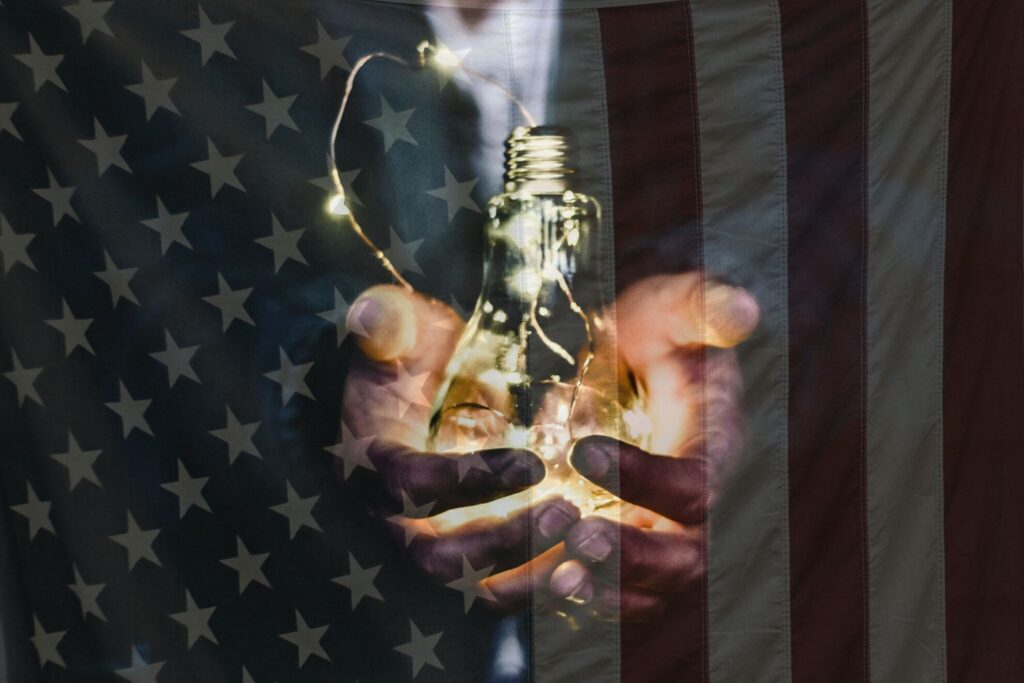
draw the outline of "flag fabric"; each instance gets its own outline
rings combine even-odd
[[[1024,679],[1024,397],[1024,3],[996,0],[784,0],[405,2],[342,0],[3,0],[0,13],[0,560],[1,669],[10,681],[986,681]],[[488,72],[578,141],[581,186],[602,204],[609,280],[620,293],[650,275],[699,270],[750,291],[761,309],[759,326],[738,349],[745,434],[727,482],[699,531],[705,566],[697,585],[654,621],[606,621],[558,636],[537,607],[497,614],[477,584],[491,569],[463,565],[462,579],[441,584],[420,572],[392,522],[369,513],[362,491],[374,462],[350,456],[358,428],[338,420],[359,331],[345,324],[357,295],[388,276],[344,222],[327,214],[329,135],[346,78],[362,55],[385,50],[413,60],[420,40],[443,41],[460,65]],[[340,181],[367,232],[414,287],[465,314],[479,289],[487,199],[501,190],[499,143],[520,114],[479,93],[465,70],[434,73],[376,64],[360,80],[338,139]]]

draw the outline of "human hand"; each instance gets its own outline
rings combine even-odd
[[[426,517],[451,509],[483,503],[524,490],[544,478],[544,463],[528,450],[490,449],[464,454],[427,453],[431,403],[464,324],[447,305],[394,286],[376,286],[363,293],[350,308],[347,322],[361,349],[350,368],[342,400],[343,443],[335,461],[337,473],[397,535],[414,562],[423,572],[444,584],[463,578],[466,561],[475,570],[489,568],[502,578],[521,576],[533,558],[558,545],[571,525],[580,518],[578,509],[560,498],[548,498],[505,518],[480,519],[449,530],[436,529]],[[502,608],[517,609],[523,597],[520,590],[490,592],[484,588],[477,593]],[[557,551],[543,556],[548,564]]]
[[[652,450],[665,455],[654,455],[607,437],[591,436],[576,442],[570,460],[582,475],[628,502],[619,522],[599,517],[586,517],[574,525],[566,539],[567,560],[553,570],[549,583],[552,595],[600,616],[616,616],[624,621],[643,621],[664,610],[671,597],[688,591],[705,572],[705,551],[700,528],[741,443],[740,389],[741,379],[733,347],[746,339],[757,325],[760,310],[751,295],[744,290],[704,279],[698,272],[649,278],[626,290],[616,303],[619,352],[645,389],[653,428]]]

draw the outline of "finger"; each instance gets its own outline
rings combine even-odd
[[[448,581],[461,576],[464,558],[475,568],[492,567],[496,573],[526,563],[532,558],[562,542],[567,531],[580,518],[579,510],[569,502],[557,497],[543,501],[504,518],[486,518],[467,523],[448,532],[438,532],[434,535],[419,534],[410,543],[409,548],[417,564],[429,575]]]
[[[682,524],[699,523],[705,518],[709,500],[708,473],[707,460],[701,457],[675,457],[652,455],[634,446],[605,436],[596,435],[582,438],[574,444],[570,457],[571,464],[583,476],[627,501],[648,509]]]
[[[587,607],[587,612],[598,618],[629,622],[646,620],[657,614],[664,608],[665,596],[641,587],[598,580],[588,566],[578,560],[569,560],[558,565],[551,574],[548,584],[552,600],[568,602],[566,609],[575,613],[575,608]]]
[[[608,519],[593,517],[581,520],[569,532],[566,538],[566,553],[582,564],[589,565],[595,576],[613,577],[623,585],[654,592],[681,593],[704,573],[704,553],[699,539],[679,532],[665,532],[642,529],[629,525],[620,525]]]
[[[346,321],[348,328],[356,334],[357,343],[367,358],[381,363],[414,357],[419,360],[450,355],[451,348],[436,349],[435,346],[449,347],[457,338],[463,322],[451,308],[437,301],[394,285],[380,285],[372,287],[361,294],[349,309]],[[443,362],[436,369],[443,369]]]
[[[519,612],[533,605],[542,609],[554,600],[549,592],[537,588],[547,585],[555,568],[566,560],[563,544],[557,544],[536,557],[523,564],[485,578],[482,582],[483,588],[493,596],[493,605],[504,611],[511,612]]]
[[[514,449],[491,449],[448,455],[419,451],[397,443],[375,440],[367,447],[366,455],[373,468],[359,474],[377,485],[367,497],[370,506],[397,509],[405,508],[407,498],[413,505],[429,507],[429,514],[437,514],[450,509],[488,502],[523,490],[541,481],[546,476],[543,461],[530,451]],[[340,456],[335,463],[343,471],[347,465]]]

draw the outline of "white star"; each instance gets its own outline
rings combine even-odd
[[[64,187],[60,186],[52,171],[48,170],[49,184],[47,188],[33,188],[33,192],[51,204],[52,218],[54,226],[58,225],[65,215],[69,216],[76,220],[80,220],[71,204],[71,200],[76,188],[72,186]]]
[[[410,406],[414,405],[429,409],[432,403],[423,390],[425,383],[430,379],[431,375],[429,371],[415,375],[410,375],[400,360],[395,362],[398,376],[393,382],[385,384],[382,388],[388,391],[398,400],[398,417],[403,418]]]
[[[222,560],[220,561],[238,573],[239,593],[243,593],[249,584],[254,581],[270,588],[270,584],[261,568],[270,553],[250,553],[240,538],[236,537],[236,543],[237,553],[236,557]]]
[[[254,326],[255,324],[244,306],[252,291],[252,288],[245,288],[237,290],[231,290],[222,275],[218,273],[218,294],[202,297],[205,301],[218,308],[222,316],[222,331],[226,332],[231,323],[236,319]]]
[[[298,244],[306,229],[302,228],[290,231],[285,230],[276,216],[272,212],[272,235],[254,239],[257,244],[269,249],[273,252],[275,274],[279,271],[283,264],[289,259],[293,260],[304,265],[309,265],[299,249]]]
[[[143,98],[145,107],[147,121],[151,119],[156,110],[162,107],[175,114],[180,114],[170,96],[170,91],[175,85],[177,78],[157,79],[143,60],[141,64],[142,79],[141,83],[125,86],[129,91]]]
[[[33,616],[34,626],[34,634],[31,638],[34,645],[38,653],[41,667],[45,667],[46,663],[53,663],[62,667],[66,666],[64,661],[58,650],[58,646],[67,632],[68,631],[58,631],[47,633],[44,629],[38,617]]]
[[[269,140],[278,127],[282,126],[298,131],[298,127],[290,115],[289,110],[298,95],[278,97],[273,91],[265,79],[263,85],[263,101],[246,107],[265,119],[266,138]]]
[[[311,655],[316,655],[330,662],[330,659],[320,643],[329,626],[310,628],[296,609],[296,630],[289,633],[280,634],[280,637],[296,646],[298,650],[298,665],[300,669]]]
[[[398,112],[394,111],[385,98],[381,96],[382,113],[379,117],[365,121],[364,123],[381,131],[383,136],[385,153],[387,153],[395,142],[401,140],[414,145],[419,145],[407,128],[408,121],[416,110],[412,108]]]
[[[424,636],[410,618],[410,625],[411,639],[409,643],[397,646],[393,649],[412,658],[412,677],[415,678],[425,664],[429,664],[443,671],[444,669],[433,650],[444,633],[440,632],[429,636]]]
[[[368,456],[368,449],[375,439],[371,436],[356,439],[343,420],[341,427],[342,431],[342,442],[329,447],[325,447],[326,450],[343,461],[343,475],[346,481],[356,467],[362,467],[368,470],[377,471]]]
[[[446,202],[449,223],[453,220],[458,211],[463,208],[480,213],[479,205],[471,198],[471,192],[478,183],[478,179],[474,179],[460,183],[445,165],[444,170],[444,187],[428,191],[428,195],[441,199]]]
[[[30,33],[29,38],[29,54],[13,55],[20,61],[32,70],[35,90],[37,93],[48,81],[66,92],[67,88],[57,73],[57,69],[65,58],[63,54],[54,54],[50,55],[43,52]]]
[[[110,539],[127,549],[129,572],[140,559],[147,559],[157,566],[162,566],[152,546],[161,529],[142,530],[137,524],[130,512],[126,510],[127,526],[127,531],[121,534],[111,535]]]
[[[317,58],[319,62],[321,79],[322,81],[333,67],[337,67],[343,70],[350,70],[351,68],[343,53],[348,43],[351,39],[351,35],[333,40],[318,20],[317,29],[318,38],[316,43],[301,47],[301,50]]]
[[[380,564],[374,567],[362,568],[354,556],[349,552],[349,573],[332,579],[331,581],[347,588],[350,592],[351,607],[354,611],[364,597],[368,597],[383,601],[382,597],[375,585],[374,581],[381,568]]]
[[[105,587],[106,583],[86,584],[78,568],[73,563],[73,570],[75,578],[75,583],[71,584],[67,584],[68,588],[73,591],[80,602],[83,618],[90,613],[94,615],[102,621],[109,621],[98,604],[98,597]]]
[[[165,329],[165,350],[149,353],[153,358],[165,366],[167,370],[169,387],[173,387],[179,378],[183,376],[196,382],[200,381],[191,365],[191,360],[200,346],[179,347],[168,330]]]
[[[95,275],[107,285],[111,293],[112,305],[116,307],[119,301],[123,298],[139,306],[139,300],[131,289],[130,282],[139,268],[119,269],[113,261],[109,253],[104,250],[104,258],[106,269],[101,271],[93,271]]]
[[[192,163],[191,166],[209,176],[212,197],[217,195],[224,185],[229,185],[243,192],[246,190],[238,178],[235,169],[240,162],[244,155],[222,156],[211,139],[208,139],[208,159]]]
[[[226,407],[227,423],[225,428],[209,431],[212,435],[228,444],[229,464],[233,464],[238,455],[242,452],[247,452],[258,458],[263,458],[253,443],[253,437],[261,423],[257,422],[244,425],[239,422],[229,407]]]
[[[428,520],[424,519],[430,515],[436,503],[432,502],[417,507],[408,495],[402,490],[403,512],[389,517],[386,520],[403,528],[404,536],[404,542],[407,547],[416,536],[422,534],[436,537],[436,533]]]
[[[418,250],[425,239],[412,240],[408,242],[403,241],[393,228],[389,226],[390,239],[388,248],[383,250],[384,254],[396,269],[401,273],[412,272],[420,275],[424,274],[415,257]]]
[[[113,1],[80,0],[76,5],[65,5],[63,9],[79,21],[83,41],[84,43],[95,30],[113,37],[115,37],[104,17],[114,3]]]
[[[42,401],[34,384],[44,367],[28,369],[24,367],[13,348],[11,349],[13,369],[2,374],[15,385],[19,407],[23,406],[26,398],[30,398],[42,406]]]
[[[29,537],[31,541],[41,529],[56,535],[50,516],[51,501],[40,501],[30,483],[26,482],[27,502],[17,505],[12,505],[11,509],[28,520],[29,526]]]
[[[214,24],[204,11],[200,4],[198,8],[199,16],[199,28],[180,31],[183,35],[199,44],[201,52],[201,63],[204,67],[210,58],[215,54],[219,52],[231,58],[237,58],[226,42],[226,36],[235,22],[231,21],[218,24]]]
[[[183,518],[190,508],[195,506],[211,513],[211,508],[202,494],[202,490],[210,477],[192,477],[187,470],[182,460],[178,460],[178,480],[162,484],[162,488],[170,492],[178,498],[179,518]]]
[[[121,151],[127,139],[128,135],[110,136],[100,122],[94,118],[94,138],[78,140],[79,143],[91,151],[97,157],[98,174],[102,175],[112,164],[130,173],[131,169],[123,157]]]
[[[13,229],[2,214],[0,214],[0,274],[6,274],[15,264],[20,263],[32,270],[37,270],[27,252],[28,247],[35,237],[35,233],[27,233],[21,234],[15,233]]]
[[[187,633],[187,648],[191,649],[197,640],[201,637],[205,637],[214,644],[219,644],[209,625],[209,621],[216,607],[198,608],[190,592],[185,590],[186,608],[184,612],[168,615],[174,620],[186,627]]]
[[[289,482],[286,482],[287,492],[287,502],[271,506],[271,510],[288,518],[289,528],[289,539],[293,538],[304,525],[316,531],[323,531],[312,515],[313,508],[319,500],[320,496],[316,495],[305,498],[300,498]]]
[[[442,453],[455,461],[457,465],[459,483],[463,480],[470,470],[475,469],[490,473],[492,471],[478,451],[485,446],[488,440],[487,438],[473,438],[469,436],[461,429],[457,429],[455,435],[456,442],[453,446]]]
[[[348,331],[346,324],[346,320],[349,310],[350,304],[336,287],[334,290],[334,308],[318,313],[317,315],[335,326],[337,342],[339,347],[347,335]]]
[[[157,683],[157,677],[165,662],[158,662],[147,664],[134,646],[132,649],[132,664],[129,668],[114,670],[117,675],[128,680],[132,683]]]
[[[63,335],[65,348],[65,355],[69,357],[75,348],[80,347],[90,353],[95,354],[87,338],[86,334],[94,319],[75,318],[67,301],[62,299],[63,314],[62,318],[46,320],[44,321]]]
[[[438,39],[436,48],[443,61],[435,70],[438,76],[440,91],[444,89],[453,78],[472,86],[473,81],[463,65],[465,58],[472,49],[452,50]]]
[[[108,402],[104,404],[120,416],[122,421],[123,437],[127,438],[134,428],[152,436],[153,433],[144,415],[151,403],[151,399],[134,400],[123,383],[119,382],[119,400],[114,402]]]
[[[9,103],[0,103],[0,131],[5,131],[9,133],[14,137],[19,140],[23,139],[12,121],[12,116],[19,105],[16,101]]]
[[[66,453],[51,454],[52,458],[67,468],[69,477],[69,490],[73,490],[84,479],[89,480],[98,486],[102,486],[94,468],[94,462],[103,451],[99,450],[83,451],[73,435],[69,430],[68,435],[68,449]]]
[[[463,555],[462,566],[462,577],[446,584],[448,587],[463,592],[464,610],[467,614],[476,598],[492,601],[496,601],[495,595],[481,582],[494,571],[494,564],[479,570],[475,570],[467,558]]]
[[[264,373],[264,376],[280,385],[282,393],[282,405],[287,404],[292,397],[297,393],[312,399],[315,398],[306,382],[305,377],[309,372],[313,364],[312,362],[296,365],[292,364],[282,347],[279,351],[280,369]]]
[[[172,214],[167,210],[161,199],[156,197],[158,217],[141,221],[144,225],[160,233],[161,254],[165,254],[167,250],[174,242],[192,250],[192,245],[183,232],[182,227],[188,216],[188,212]]]

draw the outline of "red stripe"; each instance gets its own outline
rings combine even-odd
[[[601,9],[600,17],[608,109],[617,283],[621,289],[637,278],[660,272],[677,272],[701,264],[700,191],[698,125],[690,11],[685,3],[676,2],[654,5]],[[708,679],[707,632],[707,586],[702,582],[668,609],[664,617],[642,624],[622,624],[622,681],[700,681]]]
[[[866,236],[866,169],[867,25],[863,0],[781,0],[788,164],[790,389],[789,456],[792,672],[794,681],[864,681],[869,680],[865,454],[866,328],[865,324]]]
[[[1021,1],[971,0],[954,2],[944,312],[944,449],[947,653],[949,681],[1024,681],[1024,388],[1024,229],[1022,225],[1024,173],[1024,5]]]

